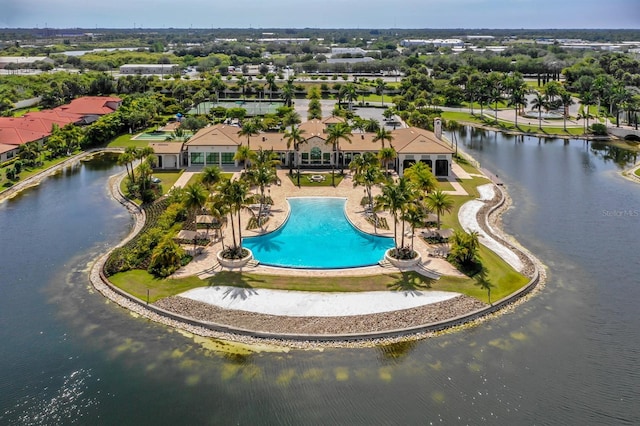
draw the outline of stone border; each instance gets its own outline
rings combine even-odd
[[[366,333],[318,334],[303,334],[259,332],[217,323],[201,321],[174,313],[148,303],[129,294],[114,286],[103,272],[104,265],[109,255],[115,248],[120,247],[133,238],[143,228],[145,221],[144,211],[125,197],[120,191],[120,183],[126,174],[122,173],[115,179],[110,179],[110,189],[113,196],[131,212],[135,219],[135,226],[127,237],[97,260],[91,267],[90,278],[93,286],[106,297],[124,307],[154,321],[191,332],[198,335],[233,340],[245,340],[261,342],[268,340],[277,344],[319,342],[343,343],[352,342],[370,344],[376,341],[388,341],[389,339],[408,338],[453,328],[487,317],[512,304],[531,292],[541,281],[540,262],[527,251],[507,242],[501,237],[496,235],[489,223],[489,218],[498,217],[508,208],[506,203],[507,197],[504,191],[498,187],[499,199],[492,204],[487,212],[482,210],[477,214],[484,216],[479,223],[487,228],[488,233],[499,241],[510,246],[519,254],[526,258],[532,269],[530,282],[519,290],[487,307],[439,322],[418,325],[411,327]]]

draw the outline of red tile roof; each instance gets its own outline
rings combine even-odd
[[[68,112],[76,114],[87,115],[105,115],[114,112],[116,108],[109,106],[108,103],[117,104],[121,102],[121,99],[113,97],[82,97],[72,100],[69,104],[60,106],[54,109],[64,112]]]
[[[17,148],[15,145],[0,144],[0,154],[5,154],[3,153],[9,152]]]
[[[30,112],[21,117],[0,117],[0,144],[13,145],[18,145],[44,138],[50,135],[54,124],[61,128],[68,124],[79,124],[86,115],[104,115],[114,112],[121,99],[113,97],[84,97],[73,100],[70,104],[47,110]]]

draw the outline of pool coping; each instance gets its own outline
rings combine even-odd
[[[382,238],[393,238],[388,236],[372,234],[362,230],[350,219],[347,210],[348,197],[340,196],[288,196],[284,198],[289,207],[285,218],[281,224],[273,229],[258,235],[243,237],[243,247],[246,239],[250,239],[262,237],[276,232],[284,227],[287,223],[291,215],[292,208],[289,199],[333,199],[344,200],[344,204],[342,210],[345,219],[356,232],[365,235]],[[352,271],[357,269],[361,269],[374,267],[380,263],[384,257],[384,253],[381,259],[372,264],[364,265],[325,268],[323,267],[301,267],[277,265],[264,262],[259,259],[255,259],[260,262],[258,266],[265,266],[271,268],[276,268],[286,270],[292,270],[304,272],[315,271],[340,271],[347,270]]]

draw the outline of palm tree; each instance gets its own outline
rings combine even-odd
[[[247,136],[247,147],[250,147],[250,139],[252,136],[256,136],[260,134],[261,126],[259,122],[255,119],[248,119],[242,122],[241,129],[237,132],[238,136]]]
[[[290,107],[292,106],[292,101],[294,97],[295,93],[295,91],[293,83],[293,79],[289,79],[286,84],[282,87],[281,93],[281,97],[284,101],[285,102],[285,106]]]
[[[520,89],[516,89],[511,92],[509,99],[509,105],[514,107],[515,111],[515,127],[518,128],[518,117],[521,107],[525,109],[527,105],[526,90]]]
[[[208,197],[208,193],[202,185],[198,183],[194,183],[189,185],[185,187],[184,196],[184,206],[189,212],[197,231],[197,225],[195,221],[195,217],[198,213],[203,208]]]
[[[585,128],[589,128],[589,119],[591,118],[591,114],[589,108],[593,101],[594,96],[593,95],[591,91],[586,91],[582,93],[581,92],[580,100],[582,104],[583,113],[583,117],[586,119],[586,123]]]
[[[398,238],[397,231],[398,219],[403,217],[409,203],[411,203],[413,196],[410,183],[405,177],[400,177],[397,182],[390,182],[382,187],[382,193],[376,197],[376,203],[382,210],[388,210],[393,218],[394,226],[394,243],[396,256],[400,257],[399,255],[401,250],[404,246],[404,221],[402,221],[402,239],[401,244],[398,244]]]
[[[535,96],[531,102],[532,109],[538,109],[539,129],[542,129],[541,122],[542,118],[541,113],[543,108],[546,108],[547,103],[545,98],[541,93],[536,91]]]
[[[378,120],[374,118],[371,118],[364,121],[363,130],[366,132],[372,133],[377,132],[381,128],[380,124]]]
[[[385,179],[376,157],[370,153],[364,153],[366,154],[356,156],[349,166],[354,173],[353,182],[353,186],[356,187],[361,185],[365,187],[365,191],[368,201],[368,208],[375,216],[374,209],[374,203],[372,191],[373,186],[382,183]],[[374,215],[374,231],[377,232],[377,223]]]
[[[204,186],[209,190],[220,181],[221,177],[221,171],[219,167],[215,166],[209,166],[204,168],[202,172],[202,177],[201,181]]]
[[[386,84],[382,78],[378,78],[375,80],[376,88],[375,86],[376,91],[376,95],[377,94],[381,95],[381,101],[383,108],[384,106],[384,92],[386,88]]]
[[[289,150],[292,146],[296,154],[297,178],[297,183],[300,188],[300,159],[299,157],[300,145],[307,141],[304,137],[305,130],[302,130],[292,125],[290,130],[286,131],[285,132],[284,136],[287,141],[287,149]],[[292,163],[289,158],[290,174],[292,173],[293,161]]]
[[[264,206],[266,203],[265,190],[266,186],[276,182],[277,180],[276,165],[279,161],[278,156],[271,150],[263,150],[261,147],[259,151],[252,153],[252,165],[248,173],[249,181],[258,187],[260,192],[260,205],[258,215],[258,224],[262,226],[262,214]]]
[[[350,135],[352,136],[351,130],[349,126],[345,123],[337,123],[328,128],[328,136],[326,140],[326,144],[331,144],[334,152],[334,160],[332,163],[332,185],[335,186],[335,164],[339,159],[340,143],[341,139],[351,143]],[[344,172],[342,168],[343,164],[341,162],[341,173]]]
[[[454,208],[454,203],[450,196],[440,190],[435,190],[437,191],[433,192],[426,197],[426,203],[428,208],[433,211],[437,213],[437,222],[438,228],[439,230],[441,225],[440,220],[440,216],[446,212],[450,212]]]
[[[404,170],[404,176],[408,178],[422,193],[427,194],[437,188],[437,180],[433,174],[429,166],[422,161],[418,161]]]
[[[414,250],[414,239],[415,229],[423,226],[424,221],[426,213],[424,209],[420,205],[414,204],[409,204],[407,208],[402,217],[402,219],[408,223],[411,228],[411,243],[410,248],[413,253]]]
[[[566,91],[564,91],[560,93],[560,98],[564,109],[563,114],[563,127],[565,131],[567,130],[566,125],[567,119],[569,116],[569,107],[574,104],[573,98],[572,97],[570,93]]]
[[[151,161],[147,160],[142,162],[138,167],[139,176],[140,184],[142,191],[146,190],[150,180],[153,170],[151,165]]]
[[[253,203],[254,199],[250,192],[248,185],[244,182],[238,179],[234,179],[224,181],[219,185],[216,197],[218,203],[228,206],[231,226],[232,230],[232,246],[228,248],[226,255],[229,258],[239,258],[243,257],[242,240],[241,213],[244,210],[250,210],[249,205]],[[233,219],[237,216],[237,239],[236,236],[236,224]]]
[[[276,83],[276,75],[273,73],[268,73],[265,78],[266,80],[266,85],[269,90],[269,99],[271,102],[272,98],[273,90],[278,88],[277,84]]]
[[[378,152],[378,157],[385,170],[386,175],[390,174],[388,173],[389,162],[394,161],[397,157],[397,153],[393,147],[389,147],[383,148]]]
[[[353,102],[355,100],[357,100],[357,90],[354,84],[352,83],[348,83],[341,87],[341,89],[343,93],[343,97],[347,100],[348,104],[348,110],[352,110]]]
[[[237,83],[241,90],[243,100],[246,100],[246,88],[248,84],[248,82],[247,78],[243,75],[242,74],[239,78],[238,76]]]
[[[389,142],[390,144],[393,139],[393,135],[392,132],[384,128],[385,127],[379,127],[375,132],[376,134],[372,140],[374,142],[376,142],[381,141],[383,150],[385,147],[385,140]]]
[[[131,182],[133,182],[133,177],[129,172],[129,166],[133,161],[135,159],[132,153],[124,152],[118,155],[117,164],[121,166],[124,165],[126,169],[127,175]]]
[[[237,149],[236,153],[235,153],[233,158],[234,160],[239,162],[243,162],[244,171],[246,172],[248,168],[248,164],[249,160],[251,157],[251,150],[248,146],[242,145],[240,145]]]

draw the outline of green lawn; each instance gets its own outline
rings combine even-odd
[[[635,175],[636,175],[640,177],[640,168],[638,168],[637,170],[636,168]]]
[[[115,138],[106,146],[109,148],[125,148],[131,146],[138,148],[143,148],[149,145],[149,140],[133,140],[131,139],[137,135],[135,134],[130,134],[126,133]]]
[[[178,294],[193,288],[224,285],[246,288],[287,289],[287,290],[333,292],[378,291],[423,290],[454,291],[474,297],[484,302],[488,301],[487,292],[478,285],[476,280],[469,278],[442,277],[438,280],[427,278],[414,272],[381,274],[377,275],[356,277],[301,277],[267,275],[232,272],[221,272],[205,280],[193,276],[180,279],[157,279],[144,270],[134,270],[116,274],[108,279],[119,288],[143,300],[147,300],[148,290],[150,304],[160,299]],[[491,282],[491,299],[496,300],[521,288],[528,280],[512,270],[497,271],[500,265],[494,263],[492,257],[483,255],[485,266],[492,271]]]
[[[27,167],[22,170],[19,176],[20,180],[12,182],[6,179],[6,171],[7,167],[13,167],[13,165],[5,166],[0,168],[0,190],[3,190],[12,186],[17,183],[30,177],[38,173],[56,165],[70,158],[65,156],[51,160],[45,160],[42,166],[38,167],[32,168]]]
[[[174,184],[182,174],[185,171],[181,170],[177,171],[172,171],[154,170],[153,177],[157,177],[157,178],[161,179],[162,195],[167,194]]]
[[[497,124],[486,123],[477,116],[469,113],[453,111],[444,111],[441,116],[446,120],[454,120],[460,122],[466,122],[484,125],[485,124],[491,125],[501,130],[513,131],[517,131],[525,133],[538,133],[550,136],[554,136],[558,135],[565,136],[580,136],[584,134],[583,127],[567,127],[566,131],[564,130],[562,121],[561,120],[558,126],[544,126],[540,130],[537,125],[530,125],[519,123],[517,129],[514,123],[509,121],[499,120]]]

